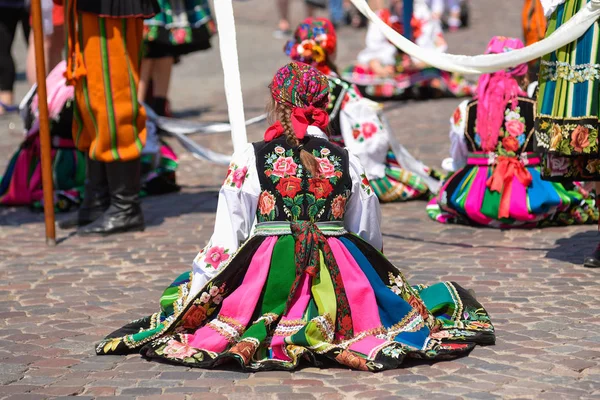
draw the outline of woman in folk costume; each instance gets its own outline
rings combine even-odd
[[[160,116],[169,116],[169,109],[167,97],[171,79],[172,68],[176,58],[194,52],[207,50],[211,47],[210,38],[216,32],[208,0],[158,0],[162,12],[144,22],[144,55],[141,67],[141,73],[138,91],[139,98],[151,107]],[[151,99],[147,94],[150,82],[152,83],[152,94]]]
[[[535,101],[526,95],[528,67],[526,63],[517,67],[480,76],[476,99],[461,103],[451,119],[451,138],[452,169],[456,171],[445,183],[437,197],[430,202],[428,210],[431,217],[441,222],[454,222],[489,226],[497,228],[530,227],[553,224],[566,225],[597,221],[598,215],[589,196],[581,187],[543,181],[540,175],[540,158],[533,150],[533,130],[536,110]],[[525,47],[519,39],[500,37],[493,37],[485,54],[497,54]]]
[[[331,361],[357,369],[375,371],[398,367],[406,357],[437,359],[466,355],[475,345],[495,343],[494,329],[484,308],[464,289],[454,283],[445,282],[430,286],[409,286],[403,276],[381,253],[382,241],[378,200],[367,182],[359,160],[346,150],[330,142],[325,131],[328,123],[329,85],[327,78],[311,66],[292,61],[277,72],[270,87],[272,99],[271,118],[276,122],[266,131],[264,141],[252,144],[234,155],[227,177],[220,192],[214,233],[207,246],[196,256],[192,271],[182,274],[163,294],[160,312],[133,322],[111,334],[96,347],[97,354],[124,354],[139,351],[147,357],[194,367],[213,368],[231,359],[247,370],[295,369],[303,359],[316,366]]]
[[[79,226],[79,234],[110,234],[119,232],[143,230],[145,226],[139,198],[141,165],[140,158],[146,139],[146,114],[137,97],[137,89],[143,32],[143,20],[153,16],[159,9],[156,0],[64,0],[65,17],[65,29],[67,33],[67,83],[75,87],[75,102],[73,126],[73,137],[76,147],[86,154],[87,173],[84,200],[75,219],[63,223],[61,227]],[[60,4],[63,0],[54,0]]]
[[[416,159],[402,146],[396,141],[380,110],[380,105],[362,97],[355,86],[339,77],[335,61],[337,39],[334,25],[326,18],[307,18],[296,28],[293,39],[287,43],[284,50],[291,59],[312,65],[328,77],[330,85],[330,102],[327,109],[331,120],[330,127],[333,141],[346,147],[358,157],[365,168],[367,176],[374,191],[382,202],[402,201],[423,197],[429,190],[436,192],[439,186],[439,179],[434,176],[435,172]]]
[[[63,60],[51,71],[46,80],[52,151],[52,172],[54,187],[55,208],[60,211],[67,211],[81,204],[86,175],[86,156],[76,148],[72,136],[74,92],[73,87],[67,86],[64,74],[66,70],[66,64]],[[25,101],[32,104],[22,113],[27,133],[24,140],[11,158],[3,176],[0,176],[0,205],[15,206],[30,206],[41,210],[43,195],[41,173],[41,163],[38,110],[38,98],[32,89]],[[147,124],[147,140],[141,155],[141,194],[161,194],[178,190],[175,175],[178,163],[177,157],[171,148],[158,137],[156,125],[148,119]]]
[[[471,96],[472,92],[472,86],[457,74],[453,74],[425,65],[420,61],[400,52],[385,36],[374,23],[369,23],[366,38],[366,47],[358,55],[356,64],[346,69],[342,75],[345,79],[355,82],[365,96],[377,100],[442,97],[444,96],[455,97]],[[440,19],[434,19],[428,5],[420,0],[415,2],[412,23],[414,41],[421,47],[444,53],[447,49],[447,44],[443,36]],[[401,33],[403,28],[398,17],[387,9],[377,10],[378,15],[385,23]]]
[[[579,39],[550,54],[543,57],[541,61],[538,98],[538,114],[536,122],[536,136],[538,149],[542,152],[542,175],[544,179],[559,182],[588,181],[596,181],[596,193],[600,193],[600,159],[598,140],[598,133],[600,125],[600,90],[598,78],[600,71],[600,55],[598,43],[600,39],[600,24],[597,20]],[[541,0],[545,15],[549,18],[546,36],[550,35],[564,24],[576,13],[587,5],[590,0]],[[600,267],[600,243],[593,254],[585,258],[583,266],[596,268]]]

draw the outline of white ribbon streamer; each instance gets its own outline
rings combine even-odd
[[[231,135],[234,151],[241,151],[248,141],[247,137],[243,103],[236,37],[236,33],[232,0],[215,0],[214,4],[216,20],[218,29],[221,60],[224,74],[224,80],[227,103],[231,129]]]
[[[539,58],[556,50],[574,41],[583,35],[600,17],[600,0],[592,0],[583,8],[548,37],[536,43],[524,48],[501,54],[495,54],[472,56],[445,54],[422,48],[405,38],[382,21],[369,6],[366,0],[351,0],[357,9],[379,28],[386,37],[396,46],[405,53],[441,70],[466,74],[475,74],[490,73],[512,67]]]

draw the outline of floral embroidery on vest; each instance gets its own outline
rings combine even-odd
[[[342,187],[340,181],[344,176],[344,162],[338,151],[333,151],[324,145],[312,149],[306,148],[317,160],[320,173],[318,177],[311,176],[302,165],[298,152],[292,149],[287,149],[280,145],[276,145],[273,149],[266,152],[258,163],[264,165],[264,176],[266,182],[262,181],[262,191],[258,201],[257,217],[259,222],[279,220],[281,216],[290,221],[308,220],[316,222],[321,220],[338,221],[343,220],[346,202],[349,195],[349,187]]]

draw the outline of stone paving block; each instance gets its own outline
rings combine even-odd
[[[155,395],[160,394],[162,393],[162,389],[158,388],[138,387],[134,387],[136,388],[126,388],[119,391],[119,394],[129,396],[140,396]]]
[[[209,388],[205,387],[188,387],[182,386],[184,387],[175,387],[167,388],[163,391],[166,393],[200,393],[209,392],[210,390]]]

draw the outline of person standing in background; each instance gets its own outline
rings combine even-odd
[[[596,181],[596,194],[600,193],[600,155],[598,137],[600,129],[600,89],[597,78],[599,72],[600,54],[597,47],[600,40],[600,22],[596,21],[581,37],[557,50],[542,57],[540,65],[537,114],[535,130],[537,147],[542,156],[542,178],[557,182]],[[546,37],[555,32],[588,4],[592,0],[541,0],[545,15],[548,19]],[[592,254],[584,258],[583,265],[590,268],[600,268],[600,242]]]
[[[60,225],[64,228],[78,226],[80,235],[111,234],[121,232],[143,230],[145,226],[139,199],[140,183],[140,155],[146,139],[146,114],[137,96],[144,19],[151,18],[161,10],[155,0],[64,0],[65,11],[65,28],[67,32],[67,83],[75,87],[75,103],[72,133],[76,146],[86,154],[87,164],[84,200],[76,218]],[[63,0],[54,0],[60,4]]]
[[[54,5],[52,0],[41,0],[44,37],[44,43],[46,70],[47,74],[57,66],[63,58],[65,36],[64,27],[64,11],[62,6]],[[37,82],[34,42],[33,32],[30,31],[26,65],[26,74],[28,83],[32,85]]]
[[[17,107],[13,105],[14,101],[14,85],[16,78],[16,70],[14,60],[12,54],[12,47],[18,23],[21,22],[23,29],[24,38],[28,38],[30,29],[28,12],[24,0],[0,0],[0,115],[17,110]]]
[[[172,68],[175,58],[193,52],[206,50],[211,47],[210,38],[216,31],[209,4],[207,0],[188,0],[184,1],[168,0],[157,0],[162,11],[152,18],[144,21],[144,56],[141,67],[141,73],[138,90],[138,98],[153,109],[160,116],[170,116],[167,98]],[[152,84],[152,99],[148,94],[150,81]]]

